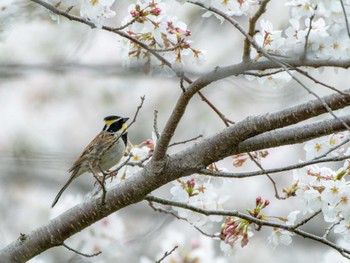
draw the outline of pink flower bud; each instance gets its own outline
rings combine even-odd
[[[162,10],[159,8],[155,8],[153,9],[149,12],[156,16],[160,15],[160,14]]]
[[[264,207],[268,206],[270,203],[270,202],[267,198],[264,203]]]
[[[195,180],[196,179],[192,178],[186,182],[187,186],[190,188],[194,188],[195,184]]]
[[[141,14],[137,11],[135,10],[131,10],[133,11],[130,11],[131,16],[133,17],[137,17]]]
[[[257,196],[259,197],[256,197],[256,206],[260,206],[259,205],[262,201],[262,197],[261,196]]]

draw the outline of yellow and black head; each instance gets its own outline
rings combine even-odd
[[[114,133],[117,132],[123,132],[125,131],[127,127],[126,123],[129,118],[124,118],[119,116],[111,115],[113,116],[108,116],[104,118],[105,126],[104,124],[103,131],[105,131]]]

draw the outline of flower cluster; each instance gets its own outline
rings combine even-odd
[[[250,222],[247,220],[239,218],[231,217],[227,217],[224,224],[222,225],[221,238],[226,244],[228,244],[233,247],[238,241],[241,245],[241,247],[243,247],[247,245],[249,241],[249,237],[248,233],[250,228]]]
[[[180,202],[203,209],[214,210],[222,209],[222,204],[229,198],[225,196],[220,197],[217,192],[222,186],[222,180],[218,178],[212,178],[207,176],[199,175],[194,175],[196,176],[186,178],[182,180],[179,179],[173,182],[174,186],[172,187],[170,191],[172,195],[172,200]],[[210,216],[208,217],[201,214],[177,207],[172,208],[177,211],[179,216],[187,219],[191,223],[197,226],[202,226],[205,224],[209,224],[212,222],[220,222],[223,218],[220,216]]]
[[[309,141],[305,144],[304,149],[306,152],[306,159],[309,160],[319,157],[322,155],[326,154],[334,148],[335,148],[340,145],[345,141],[347,140],[349,136],[349,132],[345,131],[347,132],[341,132],[334,134],[326,136]],[[331,152],[332,155],[337,155],[339,151],[340,151],[344,150],[342,148],[338,148]]]
[[[350,236],[349,226],[350,218],[350,186],[349,181],[346,180],[346,176],[350,174],[350,167],[349,162],[347,159],[341,168],[336,171],[334,171],[327,167],[321,167],[314,165],[306,167],[294,172],[294,178],[297,183],[296,195],[303,206],[302,211],[312,213],[321,210],[324,218],[325,222],[336,225],[333,232],[341,234],[348,240]]]
[[[346,19],[343,17],[349,15],[350,11],[346,6],[344,14],[340,1],[318,0],[288,0],[286,6],[290,8],[290,13],[289,26],[283,30],[278,30],[274,29],[272,23],[264,19],[260,20],[258,33],[254,34],[254,39],[260,47],[268,53],[273,55],[291,57],[299,57],[313,59],[345,59],[350,57],[350,44],[346,24]],[[291,80],[291,76],[285,72],[278,73],[258,78],[260,84],[279,87]],[[251,56],[254,60],[265,59],[261,54],[252,48]],[[256,79],[248,75],[247,80]],[[265,70],[264,74],[271,72]]]
[[[283,229],[277,228],[273,228],[272,234],[268,237],[268,241],[270,245],[274,248],[281,244],[285,245],[286,246],[290,245],[292,242],[292,236],[294,236],[295,235],[291,232]],[[300,212],[301,211],[297,210],[290,213],[287,218],[279,217],[275,217],[284,223],[288,226],[293,226],[295,223],[297,216]]]
[[[259,2],[258,0],[228,0],[224,1],[220,0],[203,0],[205,1],[201,1],[205,6],[209,6],[217,9],[223,12],[229,16],[240,16],[250,14],[253,9]],[[204,17],[208,17],[212,15],[214,13],[210,12],[206,12],[203,16]],[[222,17],[215,14],[214,15],[222,22],[223,22],[223,18]]]
[[[114,17],[116,14],[111,8],[115,1],[116,0],[67,0],[59,1],[51,0],[55,6],[59,6],[63,9],[66,8],[69,10],[72,8],[79,8],[80,14],[81,17],[87,19],[93,23],[97,27],[102,27],[106,19]],[[58,19],[58,17],[51,17],[54,19]]]
[[[179,21],[177,17],[169,16],[166,11],[166,5],[159,0],[138,0],[137,3],[129,6],[129,14],[122,22],[123,25],[128,25],[126,29],[125,28],[126,33],[143,43],[149,48],[162,55],[162,56],[173,64],[173,68],[180,70],[182,67],[184,57],[190,55],[197,62],[203,58],[204,52],[192,47],[192,43],[189,39],[191,32],[183,21]],[[141,46],[131,41],[129,41],[127,46],[129,58],[136,59],[137,62],[143,61],[145,65],[149,65],[152,59],[150,51],[142,48]],[[156,64],[160,62],[152,62]]]
[[[250,230],[251,223],[249,220],[240,218],[232,217],[227,217],[221,228],[220,238],[225,243],[221,245],[221,249],[227,254],[229,253],[230,249],[226,245],[230,246],[231,250],[234,250],[237,243],[239,243],[242,248],[248,244],[249,238],[253,236],[253,234]],[[267,217],[260,213],[265,208],[271,203],[268,199],[263,200],[259,195],[256,199],[255,207],[253,210],[247,209],[247,212],[252,216],[258,219],[264,220]]]
[[[263,19],[260,22],[260,31],[254,37],[260,47],[271,54],[290,56],[305,56],[308,58],[321,58],[325,59],[330,58],[336,59],[349,57],[350,53],[350,45],[346,28],[344,16],[340,1],[316,0],[289,0],[286,4],[290,9],[290,25],[284,31],[280,30],[274,30],[272,23]],[[253,58],[258,59],[261,54],[253,53]]]
[[[321,1],[311,0],[289,0],[286,5],[291,8],[291,18],[290,22],[291,26],[286,30],[287,40],[287,49],[297,54],[304,52],[303,48],[305,45],[306,37],[304,36],[308,35],[307,50],[307,56],[314,58],[331,58],[336,59],[349,57],[350,53],[350,45],[347,34],[344,16],[340,1],[331,1],[325,0]],[[345,9],[347,17],[349,10]]]

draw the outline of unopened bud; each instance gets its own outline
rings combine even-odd
[[[264,203],[264,207],[268,206],[270,203],[270,202],[267,198]]]
[[[260,205],[262,201],[262,197],[261,196],[257,196],[259,197],[256,197],[256,206],[259,206]]]
[[[135,10],[131,10],[133,11],[130,11],[131,16],[134,17],[139,17],[140,15],[141,14],[137,11]]]
[[[159,8],[155,8],[151,10],[150,13],[156,16],[160,15],[160,14],[162,10]]]

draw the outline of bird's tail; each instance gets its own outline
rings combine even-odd
[[[69,185],[76,177],[76,175],[74,172],[69,179],[59,192],[56,196],[51,206],[52,209],[56,204],[64,191]]]

